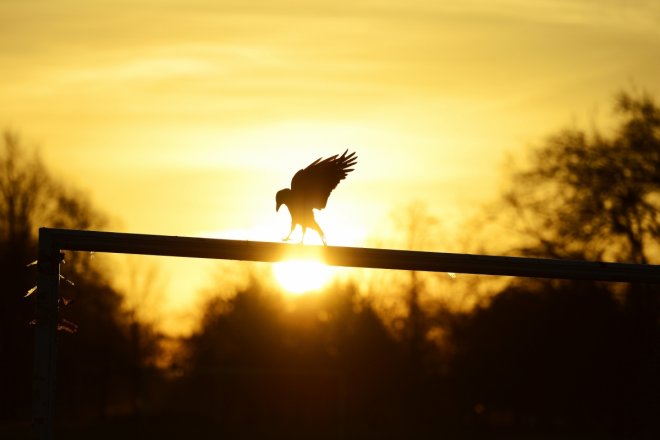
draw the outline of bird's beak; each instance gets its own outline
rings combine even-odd
[[[282,204],[283,203],[277,203],[276,206],[276,212],[278,212]]]

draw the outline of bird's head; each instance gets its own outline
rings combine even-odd
[[[278,211],[282,204],[287,204],[288,198],[291,191],[290,189],[282,189],[276,193],[276,212]]]

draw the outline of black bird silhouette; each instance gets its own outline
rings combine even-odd
[[[282,241],[288,241],[297,224],[302,227],[302,244],[307,228],[317,231],[323,241],[324,245],[327,245],[325,235],[315,219],[313,209],[324,209],[330,194],[340,181],[344,179],[349,172],[353,171],[352,167],[357,163],[357,157],[355,152],[349,154],[347,149],[341,156],[335,155],[325,159],[320,158],[313,162],[305,168],[300,170],[293,176],[290,189],[282,189],[276,193],[276,212],[282,204],[287,206],[291,215],[291,227],[289,233]]]

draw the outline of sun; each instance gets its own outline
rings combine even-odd
[[[327,284],[331,277],[333,272],[332,268],[318,261],[312,260],[290,260],[273,264],[273,270],[275,277],[283,289],[293,294],[299,294],[320,289]]]

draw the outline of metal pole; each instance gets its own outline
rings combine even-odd
[[[39,232],[38,265],[38,274],[36,298],[36,318],[34,364],[33,395],[32,438],[36,440],[52,440],[54,427],[54,408],[57,334],[58,312],[59,266],[63,256],[53,241],[52,235],[48,229],[42,227]]]
[[[274,262],[295,258],[314,258],[331,265],[353,267],[492,275],[641,283],[660,284],[660,265],[633,264],[595,261],[566,260],[485,255],[462,254],[329,246],[303,246],[279,243],[186,237],[59,229],[49,229],[55,247],[62,250],[122,253],[270,262]]]

